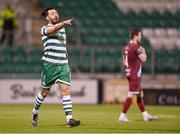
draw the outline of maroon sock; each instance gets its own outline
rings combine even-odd
[[[144,101],[142,97],[138,96],[137,97],[137,103],[139,108],[141,112],[144,112],[145,110]]]
[[[132,102],[132,98],[128,97],[125,102],[123,108],[122,112],[124,113],[128,113],[127,112]]]

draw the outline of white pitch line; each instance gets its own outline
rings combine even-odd
[[[175,115],[169,115],[163,114],[159,114],[156,116],[163,118],[177,118],[177,116]]]

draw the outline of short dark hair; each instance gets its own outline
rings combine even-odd
[[[56,8],[52,7],[48,7],[50,8],[47,8],[44,10],[43,11],[41,14],[41,17],[44,18],[48,15],[48,11]]]
[[[134,36],[138,36],[139,32],[142,32],[138,29],[133,29],[129,31],[129,36],[132,40],[134,37]]]

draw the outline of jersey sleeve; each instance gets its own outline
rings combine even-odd
[[[143,54],[143,52],[140,48],[140,46],[136,46],[138,47],[135,47],[135,51],[137,56],[139,56]]]
[[[41,35],[46,35],[47,37],[47,31],[49,27],[47,26],[43,26],[41,29]]]

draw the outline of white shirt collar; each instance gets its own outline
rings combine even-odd
[[[138,43],[132,40],[131,39],[129,43],[133,43],[136,44]]]
[[[48,26],[52,26],[53,24],[48,23]]]

